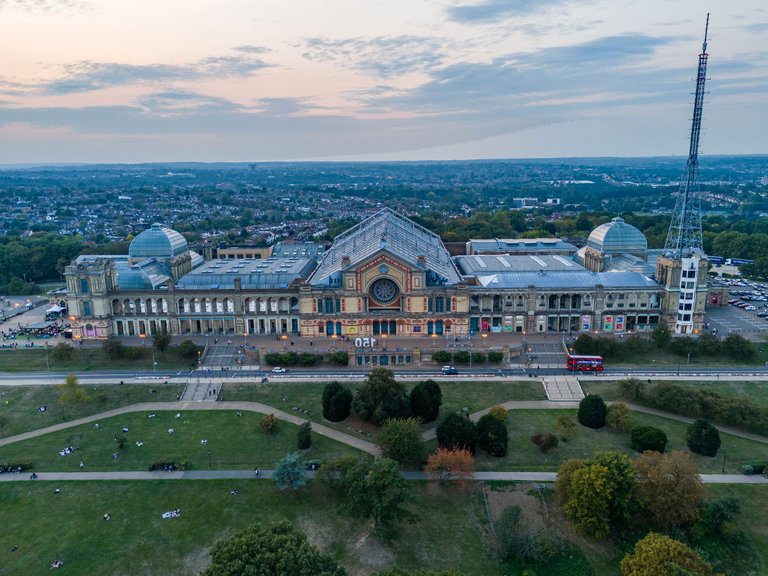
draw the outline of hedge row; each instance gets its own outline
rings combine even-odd
[[[433,353],[432,357],[434,362],[443,363],[453,362],[463,364],[467,364],[471,361],[478,364],[484,363],[487,360],[492,363],[500,363],[503,359],[503,353],[498,351],[490,351],[486,354],[482,352],[471,352],[462,350],[454,353],[445,350],[441,350]]]

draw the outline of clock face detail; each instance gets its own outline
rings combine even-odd
[[[379,268],[379,272],[383,274],[386,274],[389,270],[388,266],[386,264],[382,264]]]
[[[381,278],[373,282],[370,289],[370,295],[375,302],[384,305],[389,304],[395,301],[399,294],[399,289],[397,285],[393,280],[386,278]]]

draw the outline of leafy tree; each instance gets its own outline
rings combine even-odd
[[[354,396],[352,406],[360,417],[364,420],[380,424],[389,418],[404,418],[409,415],[410,405],[404,385],[396,381],[391,370],[383,368],[374,368]]]
[[[102,343],[102,350],[107,358],[113,359],[113,360],[122,358],[124,355],[125,349],[122,343],[115,337],[111,337]]]
[[[433,361],[439,363],[443,363],[450,362],[452,357],[450,351],[440,350],[433,352],[432,357]]]
[[[182,357],[190,359],[192,358],[196,358],[197,354],[200,349],[200,347],[191,340],[185,339],[179,344],[178,349],[179,353]]]
[[[166,351],[170,345],[172,340],[172,336],[164,325],[160,329],[155,331],[152,337],[153,339],[153,347],[161,353],[163,353]]]
[[[305,485],[306,479],[306,471],[300,462],[298,453],[287,454],[277,464],[272,477],[279,489],[284,490],[289,489],[296,490]]]
[[[389,419],[384,422],[378,437],[378,442],[385,457],[394,460],[400,464],[421,464],[424,454],[424,449],[418,418],[409,418],[407,419]]]
[[[262,417],[259,423],[262,430],[271,435],[276,432],[278,424],[278,420],[273,413]]]
[[[555,488],[566,515],[572,520],[577,531],[594,538],[603,538],[613,531],[625,528],[631,520],[637,507],[637,501],[634,493],[637,485],[636,473],[628,456],[619,452],[598,453],[593,459],[587,461],[575,460],[566,461],[560,468]]]
[[[419,569],[412,571],[410,571],[400,567],[394,567],[384,571],[380,571],[373,574],[373,576],[466,576],[464,573],[449,569],[443,570],[431,570]]]
[[[590,428],[597,429],[601,428],[605,425],[607,409],[604,400],[598,395],[590,394],[580,401],[577,418],[580,423],[585,426]]]
[[[689,426],[687,430],[687,444],[690,450],[695,453],[711,457],[716,455],[721,443],[720,437],[718,429],[705,420],[701,419],[697,419],[694,423]]]
[[[663,453],[668,442],[667,436],[663,430],[650,426],[637,426],[632,429],[631,434],[631,445],[634,450],[640,452],[651,451]]]
[[[265,528],[254,526],[234,534],[216,543],[211,552],[212,563],[202,576],[238,576],[246,574],[250,576],[346,576],[346,571],[329,556],[324,555],[308,541],[305,535],[295,529],[293,525],[286,521],[280,521]]]
[[[278,366],[283,364],[283,355],[279,353],[268,353],[264,355],[264,362],[269,365],[274,366]]]
[[[627,405],[621,402],[615,402],[607,407],[606,422],[608,426],[617,431],[626,432],[630,430],[631,426],[631,412]]]
[[[506,425],[508,418],[508,410],[501,405],[495,405],[489,409],[488,414]]]
[[[574,350],[581,354],[585,354],[592,355],[597,353],[597,346],[594,338],[588,334],[581,334],[574,343]]]
[[[574,433],[576,428],[576,424],[572,417],[567,415],[562,415],[558,417],[556,424],[558,431],[562,433],[565,436],[569,436]]]
[[[340,366],[347,366],[349,362],[349,353],[342,351],[337,351],[329,354],[329,360],[332,364]]]
[[[754,356],[756,352],[754,344],[739,334],[733,333],[729,333],[725,338],[722,345],[726,353],[735,359],[742,360],[747,360]]]
[[[318,355],[311,353],[300,353],[299,356],[299,364],[303,366],[311,366],[316,365],[320,358]]]
[[[308,421],[300,425],[298,429],[297,436],[297,448],[300,450],[305,450],[310,448],[312,444],[311,423]]]
[[[488,360],[489,362],[499,364],[497,363],[503,362],[502,361],[504,357],[504,353],[499,351],[495,351],[493,350],[488,352]]]
[[[665,324],[658,324],[651,333],[650,338],[659,350],[665,349],[670,343],[672,339],[672,335],[669,327]]]
[[[558,441],[557,437],[553,434],[549,433],[538,433],[531,437],[531,442],[539,448],[541,452],[546,453],[550,450],[556,448],[558,445]]]
[[[400,473],[396,461],[382,457],[372,464],[364,459],[359,459],[356,464],[344,471],[340,483],[345,496],[344,510],[353,516],[373,519],[375,529],[388,530],[396,521],[415,521],[416,517],[406,506],[414,500],[405,480]]]
[[[643,396],[645,385],[642,381],[637,378],[627,378],[619,381],[619,384],[622,395],[627,398],[637,401]]]
[[[479,419],[476,427],[478,442],[479,446],[491,456],[500,457],[506,455],[508,443],[508,433],[506,425],[489,414],[486,414]]]
[[[127,359],[132,360],[136,360],[141,359],[144,355],[144,350],[139,347],[124,347],[123,352],[123,356]]]
[[[440,406],[442,402],[442,392],[440,386],[434,381],[430,379],[419,383],[411,390],[410,397],[410,406],[412,415],[421,419],[421,421],[426,423],[434,421],[438,415]]]
[[[87,392],[79,383],[77,376],[74,374],[69,374],[66,378],[64,383],[59,386],[59,390],[60,400],[63,405],[70,405],[81,404],[85,402],[89,399]]]
[[[648,451],[642,454],[634,463],[638,476],[639,487],[637,493],[653,525],[658,528],[667,531],[674,528],[690,524],[698,518],[700,506],[704,495],[704,489],[697,469],[690,456],[684,452],[676,451],[666,454]]]
[[[468,450],[474,456],[477,440],[477,433],[475,424],[465,417],[452,412],[437,426],[436,433],[438,444],[443,447],[448,449],[459,448]]]
[[[326,385],[323,391],[322,401],[323,407],[323,417],[328,420],[334,422],[338,422],[347,418],[350,412],[352,401],[352,394],[350,390],[338,382],[334,381]]]
[[[461,490],[465,490],[470,484],[474,471],[474,462],[472,454],[469,450],[459,448],[449,449],[438,447],[436,451],[429,456],[425,471],[430,474],[437,477],[441,483],[450,480],[454,480]]]
[[[57,361],[67,361],[72,359],[74,353],[74,349],[68,344],[63,342],[59,342],[53,349],[52,354],[53,359]]]
[[[676,576],[682,573],[688,576],[713,576],[714,574],[710,565],[703,560],[698,554],[686,545],[667,536],[654,533],[650,533],[635,545],[633,553],[626,555],[620,564],[622,576]]]

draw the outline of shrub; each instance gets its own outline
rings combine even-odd
[[[143,349],[138,347],[126,347],[123,354],[126,359],[133,360],[141,359],[143,357],[144,353]]]
[[[558,445],[558,441],[557,437],[553,434],[549,433],[539,433],[531,437],[531,440],[534,445],[538,446],[541,452],[546,453],[550,450],[556,448]]]
[[[469,450],[471,454],[475,453],[477,438],[477,433],[475,424],[466,417],[455,413],[451,413],[437,427],[436,432],[438,444],[443,447],[450,450],[457,448]]]
[[[268,365],[275,366],[279,366],[283,364],[282,359],[282,355],[278,353],[267,353],[264,357],[264,362]]]
[[[53,349],[52,356],[54,360],[61,361],[66,361],[70,360],[73,356],[74,350],[71,346],[63,342],[59,342]]]
[[[191,340],[187,339],[182,341],[178,346],[178,351],[181,356],[185,358],[191,359],[196,357],[200,347]]]
[[[471,358],[472,362],[476,364],[480,364],[484,363],[486,359],[486,355],[484,353],[480,352],[472,352],[471,354]]]
[[[329,360],[332,364],[340,366],[347,366],[349,363],[349,357],[348,352],[338,351],[333,353],[329,356]]]
[[[442,392],[440,386],[436,383],[432,379],[420,382],[411,390],[410,397],[410,405],[412,415],[420,418],[422,422],[432,422],[437,418],[442,400]]]
[[[597,429],[602,428],[606,422],[606,415],[607,411],[605,403],[599,395],[590,394],[580,401],[578,413],[578,421],[583,425],[590,428]]]
[[[299,356],[299,364],[303,366],[311,366],[317,364],[321,356],[311,353],[301,353]]]
[[[447,363],[451,361],[452,357],[451,352],[443,350],[433,352],[432,357],[433,361],[440,363]]]
[[[505,424],[487,413],[480,418],[477,424],[477,437],[479,446],[491,456],[500,457],[506,455],[508,443],[508,432]]]
[[[488,361],[492,363],[499,363],[503,361],[504,356],[503,352],[497,351],[489,351],[488,356]]]
[[[470,354],[468,351],[462,350],[453,354],[453,358],[454,362],[459,363],[465,364],[469,363],[470,358]]]
[[[278,420],[273,414],[269,414],[262,417],[259,424],[262,430],[271,435],[277,430]]]
[[[754,356],[756,352],[756,349],[754,344],[740,335],[735,333],[730,333],[724,340],[722,344],[724,351],[734,359],[743,360],[747,360]]]
[[[627,398],[637,401],[643,396],[645,385],[642,381],[636,378],[627,378],[619,381],[619,384],[622,395]]]
[[[328,420],[334,422],[342,421],[348,417],[351,409],[352,397],[352,392],[338,382],[334,381],[325,386],[322,397],[323,413],[323,417]]]
[[[113,337],[108,339],[102,343],[102,350],[107,357],[114,360],[122,358],[124,354],[125,349],[121,342],[116,338]]]
[[[420,464],[424,458],[424,447],[418,418],[408,418],[406,419],[388,419],[383,425],[378,437],[378,441],[384,457],[394,460],[400,464]]]
[[[293,351],[289,351],[281,355],[281,364],[288,366],[294,366],[298,364],[299,360],[299,355]]]
[[[649,426],[640,426],[632,428],[631,434],[631,445],[634,450],[638,452],[652,451],[664,453],[668,440],[666,435],[663,430]]]
[[[489,410],[488,414],[503,423],[506,423],[508,419],[508,410],[501,405],[495,405]]]
[[[718,429],[711,425],[708,421],[701,419],[697,419],[694,423],[689,426],[687,432],[687,445],[692,452],[706,456],[715,456],[720,446],[721,442]]]
[[[567,415],[562,415],[558,417],[556,425],[559,431],[565,436],[569,436],[575,432],[576,424],[572,417]]]
[[[300,425],[298,429],[297,436],[297,448],[300,450],[305,450],[310,448],[312,444],[311,429],[311,423],[307,421]]]
[[[631,427],[631,414],[630,410],[626,404],[620,402],[616,402],[607,407],[606,421],[609,426],[616,431],[625,432],[629,431]]]
[[[517,504],[504,509],[497,523],[496,529],[497,541],[499,545],[499,554],[503,560],[529,562],[540,564],[544,564],[561,550],[561,546],[558,540],[545,528],[534,529],[529,523],[522,522],[522,510]],[[533,576],[533,570],[525,570],[522,575],[529,574]]]

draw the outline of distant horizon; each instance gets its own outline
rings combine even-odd
[[[698,57],[702,53],[707,7],[694,0],[609,4],[604,0],[392,0],[388,2],[337,0],[330,4],[309,0],[245,2],[163,0],[155,3],[109,0],[1,0],[0,9],[0,119],[0,162],[14,166],[221,162],[421,162],[516,159],[679,156],[687,153]],[[700,151],[702,155],[764,155],[766,151],[768,83],[768,10],[760,0],[737,0],[713,6],[709,23],[707,97],[704,104]]]

